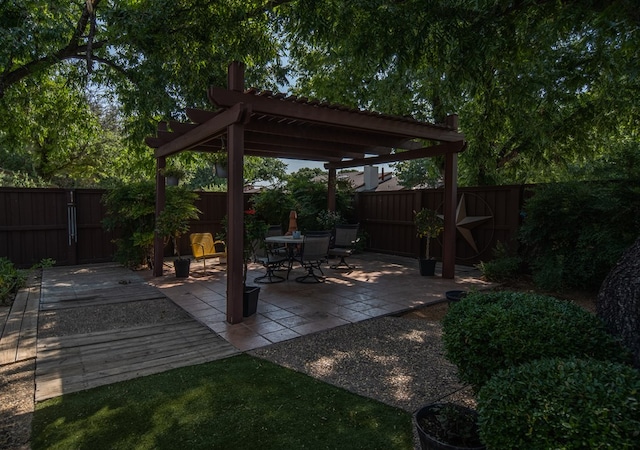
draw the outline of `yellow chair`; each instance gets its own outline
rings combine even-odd
[[[227,253],[225,242],[220,240],[214,240],[211,233],[193,233],[189,235],[193,258],[196,260],[203,260],[203,270],[206,274],[206,259],[219,258],[221,264],[226,263]]]

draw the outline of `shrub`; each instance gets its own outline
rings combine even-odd
[[[27,270],[18,270],[8,258],[0,257],[0,303],[5,304],[10,303],[10,301],[20,288],[25,287],[28,273]],[[46,258],[33,265],[29,270],[34,270],[54,266],[56,261],[50,258]]]
[[[15,268],[14,264],[8,259],[4,257],[0,257],[0,303],[4,304],[8,302],[12,295],[16,293],[18,289],[24,286],[26,280],[26,276],[25,272]]]
[[[458,366],[460,379],[472,385],[476,391],[480,388],[499,370],[541,358],[578,356],[620,362],[630,362],[630,355],[613,337],[606,332],[603,324],[598,318],[574,304],[551,297],[534,294],[502,291],[498,292],[481,292],[471,293],[465,298],[453,305],[443,321],[443,338],[447,358]]]
[[[519,276],[522,260],[519,256],[510,254],[507,246],[500,242],[499,241],[493,251],[494,260],[486,262],[481,262],[477,267],[482,273],[484,278],[489,281],[499,282],[503,282],[515,279]]]
[[[530,262],[535,284],[543,289],[554,290],[575,287],[597,290],[604,279],[626,248],[632,244],[638,236],[640,225],[640,187],[637,181],[626,180],[619,182],[605,182],[591,183],[577,182],[550,184],[536,188],[535,193],[525,204],[525,219],[519,231],[519,238],[527,253],[526,260]]]
[[[511,449],[536,449],[637,448],[640,441],[640,373],[628,366],[604,361],[554,358],[534,361],[499,372],[493,376],[478,394],[479,425],[481,438],[488,448]]]
[[[103,221],[103,226],[106,230],[117,231],[119,236],[115,241],[117,247],[114,259],[127,267],[136,268],[152,261],[154,232],[156,227],[155,214],[155,184],[152,180],[133,183],[120,185],[105,193],[102,200],[107,209],[107,214]],[[167,186],[165,209],[171,211],[178,211],[182,214],[190,215],[194,209],[193,204],[197,198],[197,194],[189,191],[184,186]]]

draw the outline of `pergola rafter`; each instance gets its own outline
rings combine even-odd
[[[328,210],[335,210],[336,169],[445,155],[445,229],[443,237],[443,278],[453,278],[455,266],[455,217],[457,182],[457,154],[465,149],[464,136],[457,131],[457,116],[450,116],[445,124],[430,124],[407,117],[386,115],[279,93],[244,90],[244,66],[234,62],[229,66],[228,89],[214,87],[208,88],[208,97],[216,110],[187,109],[186,114],[191,123],[173,121],[159,123],[156,136],[147,138],[146,143],[153,148],[157,163],[157,215],[164,208],[165,192],[163,169],[166,164],[166,157],[184,151],[215,152],[227,151],[229,165],[228,198],[227,322],[234,323],[242,322],[243,194],[243,155],[250,155],[324,162],[329,172]],[[155,246],[154,276],[162,275],[162,238],[156,235]]]

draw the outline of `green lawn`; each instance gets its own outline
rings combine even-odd
[[[169,449],[173,450],[216,449],[413,449],[411,417],[409,413],[351,393],[263,360],[244,355],[106,386],[49,400],[37,405],[33,422],[32,449]]]

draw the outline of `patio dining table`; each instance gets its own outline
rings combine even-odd
[[[275,243],[291,245],[299,244],[303,244],[304,240],[304,235],[302,235],[298,238],[294,238],[293,236],[289,235],[285,235],[281,236],[269,236],[265,238],[265,242],[270,243]]]
[[[289,260],[288,265],[288,272],[290,272],[292,268],[294,262],[301,262],[295,257],[297,256],[295,251],[297,247],[303,245],[304,241],[304,235],[300,235],[300,237],[295,237],[295,238],[291,235],[284,235],[280,236],[269,236],[264,239],[267,244],[285,244],[287,251],[287,256]]]

